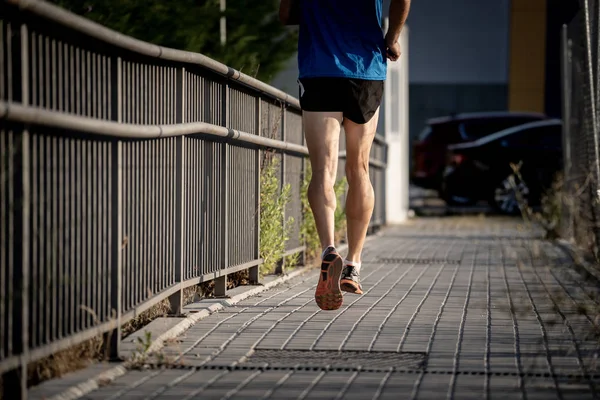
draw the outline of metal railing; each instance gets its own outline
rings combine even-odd
[[[39,0],[4,0],[0,2],[0,245],[0,369],[5,393],[26,393],[26,364],[110,331],[110,353],[119,356],[120,326],[161,301],[169,298],[173,314],[181,312],[184,288],[214,279],[216,296],[226,295],[227,275],[248,268],[251,280],[258,281],[260,181],[261,158],[267,151],[280,159],[281,184],[290,183],[293,196],[284,213],[296,221],[286,248],[288,255],[305,250],[299,230],[303,218],[300,193],[306,162],[301,113],[297,99],[200,54],[164,48],[129,38]],[[372,231],[385,223],[384,207],[385,141],[379,136],[373,146],[371,175],[378,199],[371,225]]]
[[[583,0],[579,11],[573,20],[567,25],[563,26],[562,39],[562,67],[564,170],[564,208],[562,229],[564,235],[595,255],[599,255],[600,243],[600,156],[599,151],[600,125],[600,52],[599,22],[600,2],[596,0]]]

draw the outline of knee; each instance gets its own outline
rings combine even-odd
[[[336,178],[336,172],[333,167],[329,166],[324,166],[324,167],[313,169],[312,172],[311,185],[316,185],[320,187],[329,188],[329,187],[333,188]]]
[[[349,185],[353,182],[369,179],[369,169],[368,160],[362,160],[352,161],[346,160],[345,171],[346,175]]]

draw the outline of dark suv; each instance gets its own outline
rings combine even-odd
[[[447,145],[472,141],[505,129],[526,123],[548,119],[544,114],[520,112],[479,112],[459,114],[452,116],[436,118],[428,120],[427,124],[413,145],[413,162],[411,174],[411,182],[418,186],[429,189],[440,190],[446,161]]]

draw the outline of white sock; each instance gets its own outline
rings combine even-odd
[[[355,267],[357,273],[360,273],[361,263],[361,262],[350,261],[350,260],[345,259],[344,262],[344,266],[350,265]]]
[[[330,248],[330,247],[335,249],[335,246],[333,245],[329,245],[327,246],[326,246],[322,252],[322,254],[321,258],[323,259],[326,254],[327,249]]]

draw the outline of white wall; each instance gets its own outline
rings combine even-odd
[[[409,43],[410,31],[408,27],[403,30],[400,40],[402,48],[402,55],[399,61],[388,64],[388,78],[386,83],[383,107],[383,117],[379,121],[384,123],[378,129],[385,137],[388,144],[387,155],[386,182],[385,192],[386,204],[386,224],[401,224],[407,219],[409,207],[409,103],[408,93],[409,89],[409,63],[412,56],[412,47],[409,51]]]

